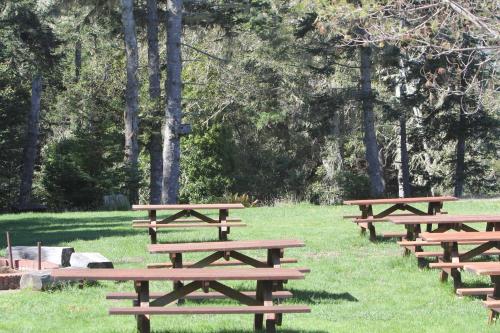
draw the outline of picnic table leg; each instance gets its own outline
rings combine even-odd
[[[151,240],[151,244],[156,244],[157,242],[157,229],[153,227],[151,228],[149,228],[149,233]],[[148,212],[150,223],[150,224],[155,225],[157,217],[156,216],[156,212],[155,210],[151,210]]]
[[[495,300],[500,300],[500,276],[498,276],[490,275],[491,279],[494,289],[493,293],[491,297]],[[492,324],[494,320],[498,318],[499,314],[498,312],[497,312],[492,309],[489,310],[489,314],[488,323]]]
[[[273,306],[272,289],[273,291],[273,281],[264,281],[263,286],[263,305],[266,306]],[[265,314],[266,322],[266,333],[276,333],[276,315],[274,314]]]
[[[219,240],[223,241],[227,241],[228,239],[227,234],[228,236],[229,230],[229,228],[224,226],[219,228]],[[223,224],[227,224],[228,210],[226,209],[220,209],[219,212],[219,223]]]
[[[273,268],[280,268],[281,266],[280,262],[281,254],[281,249],[270,249],[268,250],[267,261],[268,267]],[[283,290],[283,282],[281,281],[276,281],[274,285],[274,291],[279,291]]]
[[[183,268],[183,258],[182,253],[171,253],[170,257],[172,264],[173,269],[176,269]],[[177,290],[183,287],[184,285],[182,281],[173,281],[173,290]],[[178,299],[178,304],[182,304],[184,301],[184,299]]]
[[[451,262],[451,250],[449,244],[450,243],[442,243],[442,247],[444,252],[443,255],[443,261],[446,262]],[[442,269],[440,279],[441,282],[446,282],[448,279],[448,272],[445,271],[445,269]]]
[[[149,307],[149,281],[136,281],[135,284],[135,288],[138,295],[138,306],[143,307]],[[137,315],[137,328],[140,333],[150,333],[150,320],[149,315]]]
[[[257,281],[256,295],[256,299],[258,302],[263,304],[264,299],[263,294],[263,281]],[[264,315],[262,314],[255,314],[254,317],[254,330],[262,330],[263,328],[263,321]]]
[[[453,279],[454,287],[455,290],[461,287],[462,287],[461,274],[458,268],[451,268],[450,272]],[[458,248],[458,242],[454,242],[449,245],[450,247],[450,254],[451,256],[450,261],[454,263],[458,263],[460,260]]]
[[[370,210],[371,210],[371,206],[361,205],[360,204],[359,208],[361,212],[361,218],[364,219],[368,218]],[[361,226],[359,227],[361,228],[360,231],[361,235],[367,234],[366,233],[366,228]],[[373,215],[372,213],[371,216]]]

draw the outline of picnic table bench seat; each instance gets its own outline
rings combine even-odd
[[[219,240],[226,241],[230,232],[230,227],[242,227],[247,226],[238,218],[229,218],[229,210],[236,209],[242,209],[245,207],[240,203],[236,204],[185,204],[163,205],[133,205],[131,210],[138,211],[147,211],[148,215],[148,220],[134,220],[132,224],[134,228],[147,228],[149,232],[152,245],[157,243],[157,230],[163,228],[186,228],[209,227],[214,227],[218,228],[219,236]],[[177,211],[162,219],[157,219],[157,211]],[[200,210],[214,210],[218,211],[218,218],[211,217],[205,213],[200,212]]]
[[[484,287],[486,288],[457,288],[456,290],[456,294],[460,296],[485,296],[492,295],[494,288],[488,287]]]
[[[233,260],[218,260],[209,264],[205,267],[217,267],[238,266],[245,264],[238,260]],[[174,264],[171,262],[166,262],[164,263],[154,263],[146,265],[149,268],[173,268]],[[297,263],[299,261],[295,258],[281,258],[280,260],[281,264]],[[193,261],[183,262],[183,268],[193,268],[191,267],[197,263]],[[255,259],[260,261],[263,265],[267,263],[267,259]]]
[[[220,292],[211,292],[194,292],[184,297],[184,299],[189,300],[217,299],[223,299],[228,297]],[[137,293],[133,292],[115,292],[106,294],[106,299],[113,300],[137,300]],[[273,291],[272,294],[273,299],[285,299],[292,298],[293,294],[289,291]],[[149,299],[154,299],[159,298],[165,295],[165,292],[150,292]],[[256,298],[256,291],[242,291],[241,293],[249,297]]]
[[[150,333],[150,315],[213,314],[254,314],[254,329],[262,329],[265,317],[266,333],[276,333],[276,325],[281,325],[283,313],[305,313],[310,312],[310,307],[299,305],[274,305],[273,288],[276,282],[287,280],[296,280],[304,278],[304,274],[294,269],[272,268],[228,269],[203,269],[193,268],[191,269],[86,269],[54,270],[53,277],[57,280],[97,280],[134,281],[136,295],[135,302],[136,306],[109,309],[109,315],[132,315],[136,317],[138,330],[142,333]],[[180,307],[168,306],[182,299],[187,299],[188,295],[197,292],[194,297],[200,296],[199,289],[206,293],[215,291],[239,302],[244,306],[185,306]],[[154,294],[154,298],[150,295],[149,286],[150,281],[192,281],[163,295]],[[257,281],[256,296],[246,294],[220,282],[222,281]]]
[[[417,258],[434,257],[442,258],[445,255],[443,251],[423,251],[419,252],[414,253]],[[489,249],[483,252],[479,255],[500,255],[500,249]],[[459,257],[460,256],[470,251],[465,251],[463,252],[458,252]],[[439,266],[438,265],[437,263],[434,267],[435,267]]]
[[[373,222],[386,222],[389,216],[395,216],[397,217],[433,215],[441,214],[442,207],[444,202],[457,200],[457,198],[449,196],[443,196],[439,197],[426,197],[404,198],[375,199],[353,200],[344,201],[345,205],[357,205],[361,212],[361,216],[355,216],[357,221],[356,222],[361,229],[362,234],[366,233],[366,230],[369,230],[370,236],[370,240],[376,240],[376,231]],[[373,211],[373,205],[391,204],[391,206],[376,215]],[[418,203],[428,203],[427,211],[422,210],[412,205]],[[398,214],[393,213],[399,210],[400,211],[406,211],[410,213]]]
[[[467,263],[464,267],[464,269],[473,273],[484,276],[489,276],[493,285],[493,292],[487,294],[487,299],[482,303],[490,310],[489,315],[489,322],[492,323],[494,318],[497,318],[500,312],[500,262],[484,262],[480,263]]]
[[[243,227],[247,227],[245,223],[236,223],[238,222],[230,223],[199,223],[192,222],[188,223],[175,223],[163,224],[141,223],[137,223],[132,226],[135,228],[157,228],[159,229],[166,228],[212,228],[210,227],[221,228]]]

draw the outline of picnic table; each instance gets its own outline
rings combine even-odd
[[[444,202],[458,200],[457,198],[450,196],[440,196],[438,197],[425,197],[403,198],[374,199],[354,200],[343,201],[345,205],[357,205],[361,212],[361,216],[355,216],[355,221],[361,228],[362,234],[366,233],[366,229],[368,229],[370,233],[370,240],[376,240],[376,231],[373,223],[387,221],[386,217],[397,211],[407,211],[411,213],[411,215],[433,215],[440,214]],[[390,207],[376,214],[373,211],[373,206],[378,205],[385,205],[387,204],[391,205]],[[415,203],[428,203],[427,211],[424,211],[413,206]],[[406,213],[402,215],[404,216],[410,215]],[[353,216],[346,216],[347,219]]]
[[[490,310],[489,319],[489,323],[492,323],[494,318],[496,318],[500,312],[500,262],[476,262],[474,263],[468,263],[464,265],[464,269],[468,271],[472,272],[478,275],[486,276],[490,276],[491,281],[493,285],[493,289],[486,300],[487,301],[483,301],[484,306]]]
[[[245,207],[241,204],[186,204],[164,205],[133,205],[131,210],[138,211],[148,211],[148,220],[133,220],[133,228],[148,228],[152,244],[157,244],[157,230],[161,228],[194,228],[213,227],[218,228],[219,234],[219,240],[227,240],[227,236],[230,232],[230,227],[242,227],[247,226],[238,218],[229,218],[229,210],[236,209],[243,209]],[[176,211],[176,212],[160,220],[157,219],[157,211]],[[200,210],[213,210],[218,211],[218,218],[216,219],[198,211]]]
[[[304,242],[297,240],[247,240],[243,241],[208,242],[198,243],[162,244],[149,245],[149,252],[157,254],[168,253],[171,263],[150,264],[147,268],[201,268],[211,266],[248,265],[258,268],[280,268],[283,262],[287,263],[296,262],[296,259],[283,260],[285,248],[289,248],[304,247]],[[201,252],[207,252],[211,254],[195,262],[183,262],[183,255],[190,253],[199,253]],[[241,252],[245,250],[267,250],[267,258],[264,260],[255,258]],[[174,282],[174,289],[183,285],[179,282]],[[304,272],[308,272],[305,268],[300,270]],[[230,258],[235,259],[230,262]]]
[[[421,232],[421,225],[428,225],[437,224],[437,228],[433,230],[428,227],[427,232],[438,233],[443,233],[450,230],[469,232],[477,232],[478,230],[467,224],[486,223],[486,230],[489,231],[493,230],[500,231],[500,215],[439,215],[429,216],[410,216],[388,217],[388,221],[389,221],[397,225],[404,225],[407,231],[406,240],[416,240]]]
[[[291,280],[304,279],[304,274],[294,269],[272,268],[222,269],[192,268],[194,269],[85,269],[55,270],[52,274],[56,280],[100,280],[133,281],[136,295],[135,307],[110,308],[109,315],[136,315],[138,330],[142,333],[150,333],[150,315],[201,314],[254,314],[254,327],[262,330],[264,317],[266,317],[266,332],[271,333],[275,332],[276,326],[281,324],[283,313],[306,313],[311,311],[309,307],[298,305],[274,305],[273,300],[273,283]],[[184,306],[180,307],[174,306],[164,307],[201,290],[208,294],[210,289],[214,290],[246,306]],[[181,288],[151,298],[149,286],[150,281],[184,281],[192,281]],[[255,297],[249,296],[221,282],[236,281],[256,281],[257,285]]]
[[[441,281],[446,281],[449,275],[453,276],[455,289],[459,288],[462,283],[459,269],[463,268],[466,262],[477,256],[486,255],[500,255],[500,231],[487,231],[485,232],[460,232],[438,233],[421,233],[422,240],[432,242],[440,242],[443,249],[442,255],[438,256],[438,262],[429,266],[433,268],[439,268],[442,270]],[[462,242],[477,242],[475,247],[464,252],[459,252],[458,245]]]

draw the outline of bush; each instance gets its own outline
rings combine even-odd
[[[182,202],[205,202],[218,201],[223,195],[229,191],[233,183],[233,177],[232,177],[234,166],[232,154],[231,133],[229,130],[221,125],[214,125],[208,128],[203,127],[199,128],[194,128],[193,134],[182,140],[181,168],[182,172],[180,197]]]

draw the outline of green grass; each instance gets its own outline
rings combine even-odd
[[[283,205],[275,207],[255,208],[234,212],[234,216],[241,216],[248,226],[231,230],[230,239],[304,239],[307,247],[286,251],[286,257],[299,257],[300,265],[310,267],[312,271],[303,281],[290,281],[287,286],[296,296],[292,302],[309,305],[313,310],[311,314],[284,315],[283,326],[278,330],[285,333],[364,332],[498,332],[500,325],[487,326],[487,312],[478,299],[454,297],[451,283],[439,283],[437,270],[418,269],[415,258],[401,256],[402,251],[394,241],[369,242],[366,237],[360,236],[358,228],[351,222],[342,220],[341,215],[358,213],[354,207],[295,205]],[[146,263],[165,261],[165,256],[148,254],[146,249],[149,239],[146,231],[131,229],[131,220],[143,214],[128,212],[99,212],[91,213],[35,214],[7,215],[0,216],[0,231],[11,230],[14,245],[33,245],[40,240],[45,245],[71,245],[78,251],[98,251],[114,261],[116,267],[144,267]],[[0,293],[0,332],[135,332],[135,319],[131,316],[108,316],[107,308],[118,305],[130,305],[130,302],[115,303],[105,300],[106,293],[112,291],[132,291],[132,283],[104,282],[83,288],[69,287],[48,292],[23,291],[12,293]],[[217,316],[157,316],[152,318],[153,332],[202,333],[214,332],[235,333],[252,332],[253,318],[248,315],[221,315]],[[445,203],[445,210],[455,214],[480,213],[499,213],[500,200],[480,200]],[[209,241],[216,240],[216,229],[180,230],[159,232],[159,242]],[[464,283],[487,285],[488,280],[463,273]],[[154,283],[151,290],[171,290],[171,283]],[[385,223],[380,225],[380,230],[403,230]],[[248,283],[236,283],[240,289],[252,289],[253,285]],[[5,247],[5,242],[2,238],[0,246]]]

